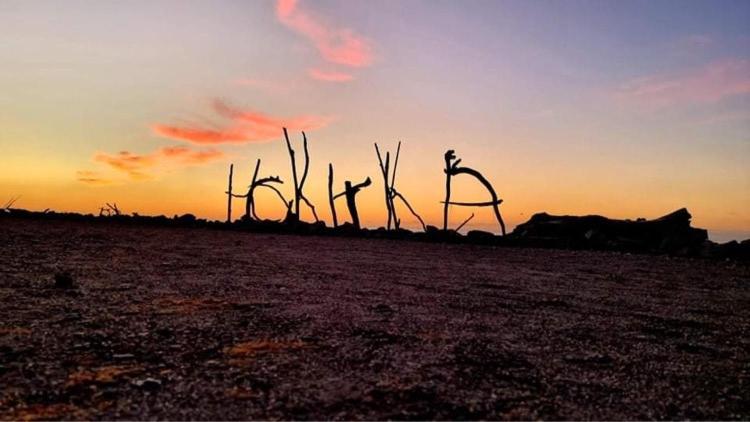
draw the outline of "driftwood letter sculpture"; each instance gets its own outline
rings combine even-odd
[[[392,221],[397,230],[400,228],[401,220],[397,217],[394,199],[399,198],[420,223],[425,231],[426,226],[423,220],[414,210],[404,196],[395,189],[396,172],[400,151],[401,143],[399,141],[393,165],[392,173],[390,167],[390,153],[386,152],[385,161],[383,161],[378,145],[375,142],[375,147],[381,172],[384,182],[384,189],[387,212],[387,230],[390,230]]]
[[[294,211],[287,214],[287,222],[291,218],[296,221],[299,221],[300,213],[300,202],[301,200],[305,202],[311,210],[316,222],[320,221],[319,220],[314,207],[311,202],[307,199],[303,192],[304,184],[306,180],[309,168],[309,155],[306,136],[304,132],[302,132],[303,138],[303,148],[305,161],[301,179],[298,180],[295,157],[295,152],[292,147],[288,136],[287,129],[283,128],[284,135],[290,157],[291,163],[294,186],[294,199],[293,201]]]
[[[230,191],[228,192],[232,197],[241,198],[246,198],[245,214],[244,218],[247,220],[260,220],[256,212],[255,207],[254,195],[256,187],[264,187],[273,190],[281,200],[287,210],[287,215],[291,204],[284,197],[280,190],[272,184],[283,184],[283,182],[279,176],[271,176],[259,179],[258,176],[261,160],[258,158],[251,183],[246,194],[242,195],[231,194],[231,182],[230,185]]]
[[[499,205],[503,199],[499,199],[494,189],[487,179],[480,173],[472,168],[459,166],[461,160],[456,158],[454,150],[448,150],[444,156],[445,161],[446,185],[446,197],[444,203],[444,221],[443,230],[448,230],[448,210],[450,205],[480,207],[491,206],[500,225],[502,236],[506,234],[505,226],[499,210]],[[491,196],[491,201],[481,202],[451,202],[450,198],[451,194],[451,177],[460,174],[468,174],[475,178],[487,189]],[[459,228],[466,224],[471,217],[470,216]]]
[[[351,181],[345,181],[345,190],[339,194],[331,195],[332,190],[329,190],[329,199],[334,220],[334,226],[337,226],[334,200],[342,196],[346,196],[347,205],[352,221],[353,226],[358,230],[361,228],[358,213],[356,206],[356,194],[363,188],[371,185],[371,180],[368,176],[364,182],[354,185],[352,185]],[[329,186],[332,186],[333,174],[332,165],[329,165]]]

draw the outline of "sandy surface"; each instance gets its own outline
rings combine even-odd
[[[750,419],[750,266],[730,262],[606,253],[504,248],[376,240],[266,235],[195,229],[164,229],[64,222],[4,219],[0,224],[0,418],[168,419],[386,419],[568,418],[641,419],[664,418]],[[54,274],[70,270],[78,286],[74,289],[54,289]]]

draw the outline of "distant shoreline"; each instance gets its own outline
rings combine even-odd
[[[291,223],[268,220],[236,220],[230,223],[199,218],[191,214],[176,215],[170,218],[163,215],[158,216],[124,215],[101,216],[68,212],[38,212],[21,209],[8,209],[0,213],[0,220],[27,219],[69,221],[103,224],[117,224],[180,228],[202,228],[263,233],[372,238],[438,243],[462,243],[488,246],[580,250],[596,250],[661,255],[744,260],[750,261],[750,239],[741,242],[733,241],[720,244],[707,239],[706,230],[689,227],[689,214],[683,209],[662,218],[666,218],[682,211],[688,216],[687,224],[681,223],[680,229],[670,228],[666,233],[671,234],[681,230],[686,232],[677,237],[681,243],[670,246],[664,246],[667,239],[662,239],[665,235],[646,229],[637,235],[649,239],[640,243],[625,239],[620,235],[615,235],[617,242],[603,238],[597,241],[588,226],[576,227],[578,231],[588,229],[582,237],[573,232],[554,235],[529,234],[527,227],[539,219],[563,219],[579,226],[590,219],[620,226],[631,224],[656,224],[660,219],[646,221],[612,220],[599,216],[550,216],[545,213],[535,214],[528,222],[520,224],[509,235],[503,236],[480,230],[470,230],[465,235],[452,230],[444,231],[428,225],[426,231],[414,231],[403,229],[393,230],[364,228],[357,230],[349,223],[342,224],[335,228],[328,226],[322,221],[316,223],[300,222]],[[560,226],[560,221],[545,221],[547,225],[553,227]],[[694,240],[688,238],[698,235]]]

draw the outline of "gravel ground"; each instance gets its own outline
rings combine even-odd
[[[201,229],[167,229],[8,218],[0,221],[0,419],[750,419],[750,266],[731,262],[594,252],[484,247],[383,240],[264,235]],[[64,285],[66,271],[73,278],[74,288],[55,287],[55,274]]]

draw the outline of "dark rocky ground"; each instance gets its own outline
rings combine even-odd
[[[163,228],[5,218],[0,223],[0,419],[655,419],[750,419],[750,268],[747,263],[602,252],[568,251],[350,238],[259,234],[202,229]],[[63,285],[69,272],[74,288],[55,287],[55,274]]]

